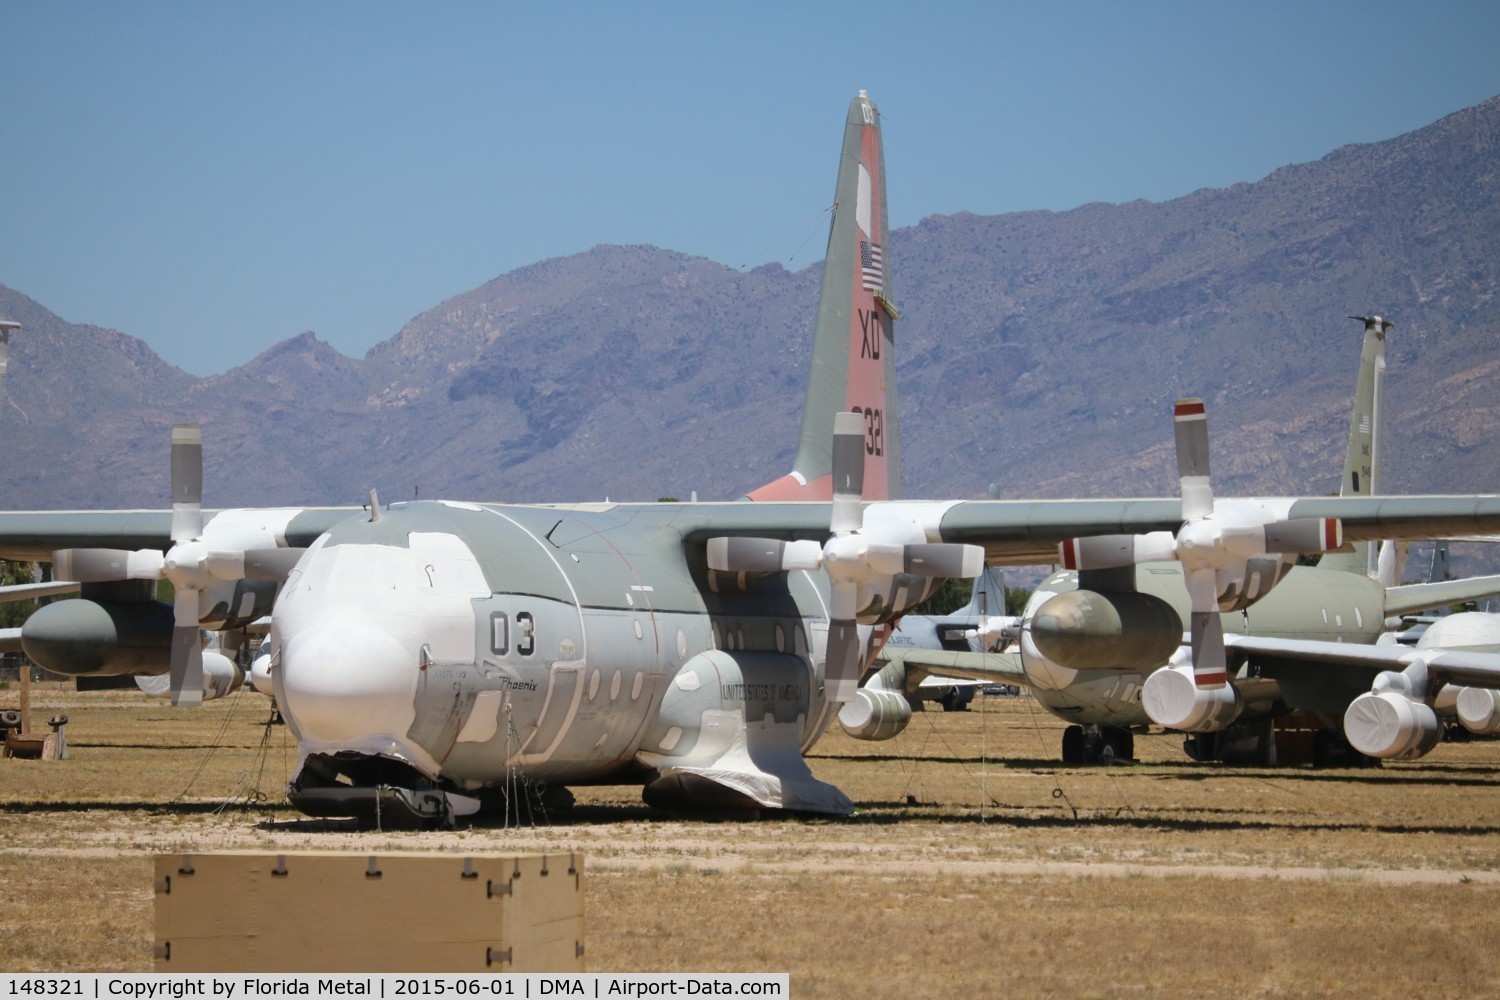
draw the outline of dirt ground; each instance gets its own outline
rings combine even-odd
[[[151,865],[154,854],[222,850],[578,854],[585,860],[588,969],[592,971],[786,971],[797,996],[1189,996],[1229,992],[1250,996],[1471,996],[1491,993],[1500,965],[1493,943],[1500,928],[1500,742],[1446,743],[1425,760],[1364,770],[1204,766],[1185,759],[1179,735],[1137,736],[1135,764],[1065,767],[1056,760],[1063,725],[1025,699],[990,699],[963,713],[923,712],[897,740],[865,744],[831,731],[809,757],[814,774],[841,787],[859,806],[853,818],[705,822],[648,810],[631,787],[575,789],[576,806],[443,832],[363,832],[290,812],[280,795],[296,754],[283,727],[265,725],[265,700],[245,693],[187,714],[127,693],[82,696],[61,691],[42,695],[40,711],[70,714],[71,759],[57,763],[0,761],[0,968],[11,970],[149,970],[153,943]]]

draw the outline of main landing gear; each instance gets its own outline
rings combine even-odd
[[[1064,763],[1109,763],[1133,761],[1133,733],[1128,728],[1094,725],[1071,725],[1064,732],[1062,742],[1062,759]]]

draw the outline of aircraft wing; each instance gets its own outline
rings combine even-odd
[[[1448,648],[1417,648],[1399,645],[1372,645],[1254,636],[1231,635],[1224,637],[1232,670],[1251,658],[1260,663],[1271,661],[1293,665],[1332,664],[1368,669],[1372,674],[1382,671],[1401,671],[1414,662],[1425,661],[1430,676],[1458,685],[1477,687],[1500,688],[1500,653]]]
[[[903,664],[908,689],[913,689],[928,676],[1031,686],[1022,666],[1019,653],[981,653],[945,650],[906,648],[898,650],[883,650],[877,661]]]
[[[68,581],[50,581],[37,583],[9,585],[0,588],[0,603],[6,603],[79,592],[80,587],[79,583]],[[22,652],[20,628],[0,629],[0,653],[15,653]]]
[[[1141,499],[923,502],[919,501],[875,501],[867,507],[887,510],[919,525],[931,541],[969,543],[983,547],[990,565],[1031,565],[1056,563],[1060,543],[1078,536],[1176,531],[1183,522],[1180,501],[1174,497]],[[1336,517],[1342,521],[1345,541],[1446,537],[1458,534],[1500,534],[1500,496],[1414,496],[1392,497],[1258,498],[1251,502],[1278,519]],[[171,511],[121,511],[0,512],[0,558],[22,561],[50,561],[53,551],[66,548],[165,549],[171,547]],[[724,503],[602,505],[628,517],[631,510],[671,507],[671,520],[691,545],[722,536],[756,536],[789,540],[825,540],[829,533],[831,505],[825,502]],[[206,527],[227,514],[239,519],[257,519],[272,527],[287,546],[305,547],[339,521],[360,513],[360,507],[274,508],[205,512]]]
[[[64,549],[101,548],[127,550],[155,549],[163,551],[171,547],[172,511],[42,511],[0,512],[0,558],[25,562],[51,562],[54,551]],[[205,525],[212,525],[214,519],[228,514],[240,519],[248,518],[267,524],[290,547],[305,547],[338,522],[360,512],[360,508],[268,508],[249,511],[217,511],[204,513]]]
[[[1125,500],[968,501],[942,507],[930,536],[936,540],[982,545],[988,564],[1033,564],[1058,562],[1058,545],[1071,538],[1098,535],[1140,535],[1157,531],[1175,532],[1183,522],[1180,502],[1175,498]],[[1452,496],[1257,498],[1248,502],[1277,520],[1339,518],[1345,542],[1493,533],[1500,524],[1500,496]]]

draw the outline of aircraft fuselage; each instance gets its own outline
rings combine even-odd
[[[274,690],[304,758],[322,753],[404,762],[429,778],[467,790],[515,779],[573,784],[619,780],[643,752],[669,759],[694,753],[697,741],[713,739],[716,713],[798,727],[800,746],[810,746],[828,720],[814,648],[826,631],[827,610],[819,573],[776,574],[749,582],[695,567],[669,505],[623,508],[504,507],[425,502],[392,506],[373,520],[351,519],[318,539],[286,582],[273,614]]]

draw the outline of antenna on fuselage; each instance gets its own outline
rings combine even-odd
[[[378,521],[381,517],[377,492],[376,488],[371,488],[369,496],[369,507],[371,514],[369,521],[373,522]]]

